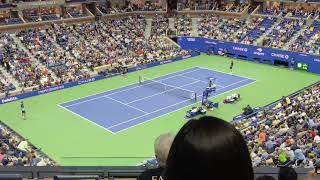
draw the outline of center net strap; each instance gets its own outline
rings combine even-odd
[[[195,101],[197,97],[196,92],[185,89],[179,87],[173,86],[157,81],[140,77],[139,80],[140,85],[143,86],[148,87],[159,90],[159,91],[176,96]]]

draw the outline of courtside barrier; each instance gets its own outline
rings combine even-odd
[[[18,166],[12,166],[10,167],[2,167],[0,170],[0,175],[7,174],[18,174],[22,176],[26,179],[39,179],[52,178],[57,175],[62,176],[62,175],[67,176],[89,176],[87,175],[94,176],[99,176],[101,179],[106,178],[112,179],[131,178],[135,178],[141,174],[146,168],[141,167],[125,166],[110,167],[102,166],[81,167],[77,166],[73,167],[69,166],[69,167],[56,166],[52,167],[42,167],[32,166],[28,167]],[[269,167],[254,167],[254,173],[255,177],[263,175],[268,175],[273,176],[277,179],[279,168]],[[297,172],[299,179],[305,179],[306,174],[310,171],[314,171],[314,169],[308,168],[310,169],[302,168],[296,168],[295,171]],[[317,176],[316,179],[320,179]],[[71,179],[76,179],[75,177]]]
[[[214,40],[206,38],[194,37],[178,37],[177,39],[178,43],[183,49],[188,50],[194,50],[207,53],[212,53],[216,54],[223,53],[227,56],[240,59],[261,63],[274,65],[278,64],[282,64],[286,65],[291,68],[298,69],[303,69],[309,72],[320,74],[320,56],[313,55],[301,53],[287,51],[268,48],[256,46],[237,43],[228,42],[219,40]]]
[[[56,91],[59,90],[69,88],[80,85],[85,84],[96,81],[117,76],[120,74],[115,74],[117,75],[113,75],[105,76],[99,75],[91,78],[80,80],[62,84],[60,85],[54,86],[47,88],[39,90],[29,92],[20,94],[15,96],[12,96],[0,99],[0,104],[3,104],[31,97]],[[186,55],[177,57],[172,59],[159,61],[131,68],[128,69],[128,72],[132,72],[152,67],[170,63],[178,61],[192,57],[200,55],[200,53],[198,52],[192,52]]]

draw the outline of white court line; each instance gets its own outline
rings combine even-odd
[[[192,100],[190,99],[182,101],[181,101],[177,103],[167,106],[163,108],[161,108],[157,110],[146,114],[141,116],[136,117],[132,119],[122,122],[112,126],[108,127],[108,128],[112,129],[110,128],[116,127],[125,123],[127,123],[139,118],[155,113],[168,108],[169,107],[171,107],[185,102],[190,101]],[[203,95],[198,95],[197,98],[200,96],[201,96]]]
[[[111,100],[112,100],[121,104],[127,106],[136,110],[144,113],[146,114],[149,113],[138,108],[132,106],[124,103],[113,98],[109,97],[103,97]]]
[[[116,133],[98,124],[80,115],[62,106],[58,104],[58,106],[67,111],[85,120],[95,125],[104,129],[113,134],[117,134]]]
[[[142,117],[155,113],[173,106],[178,105],[185,102],[190,101],[190,99],[188,100],[186,100],[170,105],[163,108],[161,108],[157,110],[146,114],[141,116],[136,117],[132,119],[122,122],[112,126],[108,127],[110,129],[114,127],[116,127],[125,123],[127,123],[135,120]],[[220,88],[217,90],[220,90],[226,88],[227,88],[234,85],[242,82],[245,81],[249,80],[250,79],[245,79],[240,81],[239,81],[235,83],[229,84],[231,85],[225,86],[224,88]],[[203,95],[198,95],[197,98],[200,96],[201,96]],[[214,97],[213,95],[212,97]]]
[[[183,85],[184,86],[177,86],[178,88],[175,88],[168,90],[158,93],[154,94],[153,95],[138,99],[127,103],[128,104],[129,104],[139,101],[152,97],[162,94],[165,94],[166,92],[170,92],[170,91],[178,89],[182,87],[183,87],[194,84],[202,81],[197,80],[199,81],[197,81]],[[193,92],[190,90],[185,90],[188,91]]]
[[[156,118],[164,116],[171,113],[172,113],[189,106],[185,106],[174,111],[169,112],[165,114],[155,117],[151,119],[137,124],[121,130],[116,132],[120,132],[125,130],[139,125],[150,121]],[[59,105],[57,105],[68,111],[92,123],[97,125],[97,126],[101,127],[114,134],[115,134],[114,132],[92,121],[85,118],[80,115],[69,110]],[[197,69],[190,71],[184,72],[184,73],[173,76],[172,77],[175,77],[180,75],[187,74],[192,72],[201,70],[202,69],[206,69],[212,71],[220,72],[225,74],[229,74],[228,73],[214,70],[214,69],[203,68],[201,67],[196,67],[201,69]],[[99,93],[76,99],[75,99],[71,101],[67,101],[70,102],[75,101],[81,99],[92,96],[105,93],[107,92],[101,92],[103,93]],[[255,83],[256,79],[255,81],[243,86],[237,87],[239,88],[232,89],[228,91],[224,92],[220,94],[219,95],[221,95],[230,91],[235,90],[242,87],[246,86],[250,84]],[[255,80],[247,77],[245,77],[236,75],[234,76],[242,77],[248,79]],[[239,81],[239,82],[234,83],[227,86],[226,87],[242,82],[243,81]],[[161,75],[164,76],[168,76],[168,75],[177,73],[179,72],[175,72],[165,75]],[[120,87],[113,89],[107,91],[110,91],[115,90],[120,88],[122,87]],[[193,68],[187,68],[189,69],[181,70],[181,72],[182,72]],[[136,84],[137,83],[133,83],[125,86],[124,87]],[[171,77],[167,77],[169,78],[159,79],[162,80],[163,80],[171,78]],[[216,96],[218,95],[215,95],[211,97],[210,98],[210,99]],[[119,125],[113,126],[112,127],[115,127],[122,124],[117,124]],[[197,103],[192,103],[194,104],[188,105],[190,106],[195,104]],[[156,79],[160,77],[157,77],[153,79]],[[200,95],[196,97],[203,96],[201,95]],[[111,127],[107,127],[110,128],[112,128]],[[60,103],[63,104],[65,103]],[[137,88],[136,86],[135,88]],[[181,101],[180,103],[182,103]],[[154,111],[153,113],[155,113]]]
[[[59,104],[64,104],[75,101],[89,97],[97,95],[107,93],[105,92],[113,91],[119,89],[124,88],[128,86],[131,86],[137,84],[137,82],[133,82],[135,83],[132,83],[125,85],[121,87],[117,87],[106,91],[93,94],[90,95],[77,98],[70,101],[67,101]],[[175,72],[174,72],[164,75],[159,76],[154,78],[155,79],[159,78],[163,76],[167,76],[173,74],[185,71],[197,68],[200,68],[198,67],[194,67],[192,68],[187,68],[183,70]],[[191,71],[202,70],[200,69],[195,69],[197,70],[193,70]],[[115,78],[114,76],[113,78]]]
[[[193,106],[196,104],[197,104],[202,100],[198,101],[187,106],[182,107],[164,114],[157,116],[148,120],[138,123],[127,128],[121,129],[120,131],[116,131],[116,133],[119,133],[126,130],[140,125],[151,121],[157,118],[159,118],[170,114],[176,112],[180,110],[188,107]],[[242,86],[240,86],[236,88],[226,91],[220,94],[217,94],[213,96],[209,97],[209,99],[211,99],[217,96],[219,96],[227,93],[231,91],[236,90],[240,88],[245,87],[252,84],[257,82],[258,81],[255,81],[251,82]]]
[[[235,74],[233,74],[226,72],[220,71],[213,69],[206,68],[199,66],[195,66],[198,68],[207,70],[214,71],[226,74],[233,76],[236,76],[248,79],[256,81],[258,80],[251,78],[239,75]]]
[[[137,84],[137,86],[135,86],[131,88],[126,89],[118,91],[102,96],[97,97],[75,103],[65,106],[66,107],[68,107],[84,103],[99,99],[101,98],[108,97],[111,95],[113,95],[119,93],[128,91],[134,89],[141,87],[142,86],[138,86],[138,84],[136,83],[134,84]],[[180,74],[172,76],[162,79],[158,80],[161,81],[173,78],[179,76]],[[190,72],[182,73],[183,74],[184,74],[197,71],[202,69],[195,69],[197,70],[188,71]],[[77,100],[73,100],[71,101],[75,101]],[[168,75],[163,75],[166,76]],[[153,78],[156,79],[158,78]],[[169,84],[168,86],[170,86]],[[81,99],[83,99],[82,97]]]
[[[194,80],[198,80],[199,81],[207,84],[209,82],[205,81],[204,81],[194,78],[182,75],[180,75],[181,77],[188,78]],[[216,84],[217,86],[222,88],[225,86],[223,86]]]

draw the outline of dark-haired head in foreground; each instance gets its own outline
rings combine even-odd
[[[295,170],[296,169],[294,169],[290,167],[281,167],[279,171],[279,173],[278,180],[297,180],[298,178],[298,176]]]
[[[191,120],[184,125],[177,134],[171,147],[167,161],[167,166],[164,174],[165,180],[232,180],[236,179],[247,180],[254,180],[252,165],[247,146],[240,132],[236,130],[234,126],[218,118],[205,116],[197,120]]]

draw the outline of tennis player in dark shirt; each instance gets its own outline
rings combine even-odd
[[[21,107],[21,111],[23,120],[26,120],[26,112],[25,108],[24,103],[22,100],[20,106]]]
[[[232,75],[233,73],[233,69],[234,63],[232,59],[230,66],[230,71]]]

